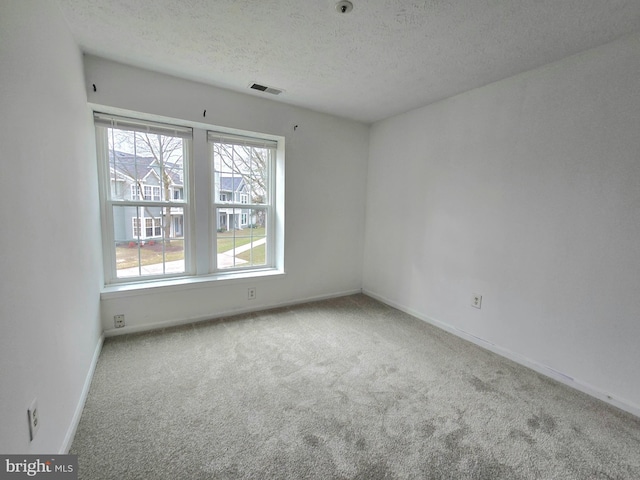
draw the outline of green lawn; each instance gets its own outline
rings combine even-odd
[[[116,246],[116,269],[122,269],[129,268],[138,266],[138,245],[134,244],[133,246],[123,245]],[[152,246],[151,241],[146,241],[144,246],[139,249],[141,265],[143,266],[162,263],[163,259],[163,250],[161,242],[154,241]],[[165,260],[166,262],[184,259],[184,241],[181,239],[174,239],[169,243],[165,244]]]
[[[236,255],[236,259],[237,258],[251,262],[251,265],[264,265],[266,262],[266,257],[265,255],[266,249],[264,244],[256,247],[251,250],[246,251]]]
[[[251,229],[235,230],[217,233],[217,252],[221,253],[243,245],[249,244],[254,240],[265,237],[265,227]],[[235,245],[234,242],[234,233],[235,235]]]
[[[246,229],[217,233],[217,252],[221,253],[250,243],[265,236],[265,227],[260,228]],[[138,266],[138,245],[119,244],[116,248],[116,269],[122,269]],[[162,263],[163,259],[162,243],[155,240],[153,246],[149,239],[139,250],[141,265],[143,266]],[[174,239],[165,244],[165,255],[164,259],[166,262],[184,259],[184,241],[180,239]],[[253,264],[260,265],[265,263],[265,245],[253,248]],[[237,255],[237,258],[250,261],[251,252],[247,251]]]

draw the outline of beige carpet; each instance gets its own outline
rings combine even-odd
[[[243,479],[247,478],[320,479],[640,479],[640,420],[362,295],[357,295],[149,333],[106,339],[71,453],[79,455],[80,479]]]

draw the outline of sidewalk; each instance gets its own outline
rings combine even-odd
[[[262,238],[251,243],[217,254],[217,268],[227,268],[244,264],[249,262],[235,257],[240,254],[253,248],[262,245],[266,243],[266,238]],[[159,275],[163,274],[162,263],[142,266],[141,271],[136,267],[121,269],[117,271],[118,278],[136,277],[139,276]],[[185,267],[184,260],[178,260],[165,263],[165,274],[181,273],[185,271]]]
[[[243,264],[248,262],[244,260],[236,258],[235,257],[239,254],[266,243],[266,238],[261,239],[253,242],[221,253],[217,255],[217,268],[227,268],[235,266]],[[235,260],[235,265],[234,264],[234,258]]]

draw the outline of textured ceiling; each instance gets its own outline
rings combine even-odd
[[[332,0],[57,0],[79,45],[86,52],[121,62],[366,122],[376,121],[548,63],[640,30],[640,0],[352,0],[355,9],[349,14],[339,15]],[[277,97],[247,89],[251,81],[282,89],[284,93]]]

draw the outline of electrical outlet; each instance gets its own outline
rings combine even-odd
[[[40,423],[39,418],[39,412],[36,398],[34,398],[29,407],[27,412],[28,416],[29,427],[30,441],[33,441],[37,432],[39,428]]]
[[[254,300],[256,297],[256,288],[254,287],[252,287],[248,289],[248,300]]]
[[[477,294],[473,294],[472,297],[471,302],[471,306],[479,309],[481,308],[482,300],[482,296]]]
[[[114,315],[114,322],[115,328],[121,328],[125,326],[125,315],[123,314],[117,314],[119,315]]]

